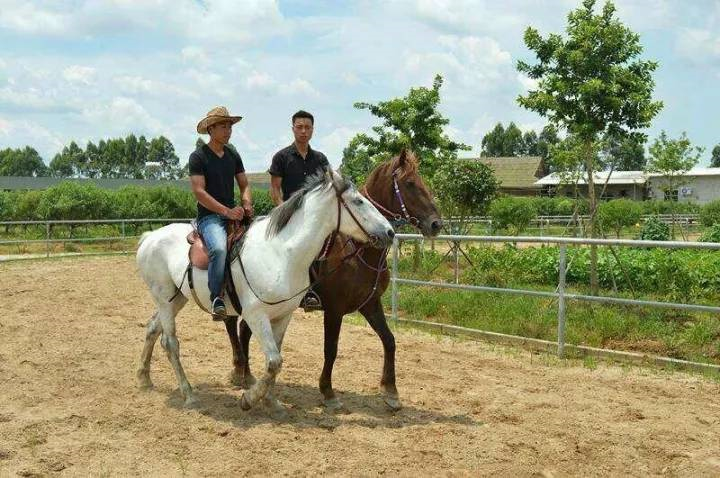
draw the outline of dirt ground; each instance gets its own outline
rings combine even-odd
[[[283,368],[276,394],[289,408],[289,420],[275,423],[262,407],[244,413],[239,406],[241,391],[229,386],[230,351],[223,327],[191,305],[181,312],[177,325],[183,363],[203,405],[197,410],[184,410],[171,367],[158,342],[153,360],[154,391],[138,391],[134,378],[144,338],[144,325],[151,313],[151,299],[137,275],[132,257],[104,257],[0,264],[3,281],[0,317],[0,476],[138,476],[336,475],[465,476],[469,475],[540,476],[716,476],[720,475],[720,383],[708,379],[677,373],[600,364],[595,368],[515,349],[403,330],[397,332],[398,387],[405,407],[396,414],[387,410],[377,390],[381,365],[381,344],[368,326],[345,324],[333,382],[350,413],[334,415],[322,409],[316,385],[322,363],[322,328],[320,315],[297,313],[285,339]]]

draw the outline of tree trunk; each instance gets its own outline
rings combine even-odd
[[[597,238],[596,216],[597,203],[594,179],[594,161],[592,149],[592,141],[586,141],[585,146],[585,157],[587,176],[589,207],[589,220],[590,238]],[[590,283],[591,295],[598,295],[598,291],[597,254],[597,245],[593,244],[590,247]]]

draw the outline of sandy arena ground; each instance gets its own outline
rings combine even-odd
[[[486,475],[523,476],[716,476],[720,475],[720,383],[697,376],[600,364],[596,370],[519,350],[401,330],[397,333],[398,385],[405,408],[396,414],[387,410],[377,391],[381,364],[381,344],[369,327],[345,324],[333,382],[350,413],[335,416],[322,409],[316,385],[322,363],[322,328],[320,316],[297,313],[285,340],[284,365],[276,395],[289,407],[289,420],[275,423],[262,407],[244,413],[239,406],[241,392],[228,385],[230,351],[223,327],[189,304],[177,320],[184,367],[203,404],[199,410],[183,410],[174,374],[158,342],[153,360],[154,391],[138,391],[134,378],[144,338],[144,325],[151,313],[151,300],[136,272],[133,258],[107,257],[0,264],[3,282],[0,330],[0,476],[129,476],[348,475],[453,476]],[[253,347],[256,368],[260,362],[257,347]]]

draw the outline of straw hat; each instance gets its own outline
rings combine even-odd
[[[219,106],[210,110],[205,117],[197,124],[197,132],[201,134],[207,134],[208,127],[217,123],[230,121],[233,125],[238,122],[243,118],[240,116],[231,116],[225,106]]]

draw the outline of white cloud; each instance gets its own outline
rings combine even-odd
[[[296,78],[290,82],[287,86],[283,87],[283,91],[289,94],[305,95],[306,96],[317,97],[321,95],[307,80],[300,78]]]
[[[163,132],[163,123],[149,114],[145,108],[133,99],[125,97],[116,97],[108,104],[95,104],[83,110],[82,115],[85,120],[98,130],[111,131],[115,134],[128,134],[134,132],[145,132],[153,134],[158,134]]]
[[[534,79],[528,77],[522,73],[518,73],[516,77],[518,82],[522,85],[525,90],[535,90],[538,86],[538,81]]]
[[[712,31],[709,29],[693,29],[687,28],[682,30],[678,35],[676,45],[677,50],[681,55],[690,60],[702,64],[707,64],[708,60],[712,62],[714,60],[720,59],[720,35],[717,30]]]
[[[0,0],[0,26],[12,31],[27,34],[81,38],[100,36],[109,31],[129,35],[138,31],[147,31],[210,43],[239,42],[247,43],[284,32],[284,21],[275,0],[245,0],[240,4],[233,0],[207,0],[203,2],[192,0],[157,0],[144,2],[121,0],[86,0],[63,3],[45,2],[38,4]]]
[[[67,32],[70,16],[69,12],[64,13],[56,11],[51,8],[46,7],[44,8],[30,2],[14,2],[7,0],[0,0],[0,27],[24,33],[35,34],[57,35]]]
[[[253,71],[248,77],[245,81],[247,88],[251,90],[271,90],[275,88],[278,83],[273,77],[268,74],[263,72]]]
[[[68,81],[72,83],[81,83],[87,85],[93,84],[96,71],[94,68],[85,66],[73,65],[68,67],[63,70],[63,77]]]
[[[337,128],[336,128],[328,134],[317,139],[316,145],[317,149],[323,152],[327,156],[329,161],[333,167],[337,167],[341,164],[343,150],[348,144],[351,138],[355,136],[359,131],[346,127],[342,126]]]
[[[452,35],[438,37],[438,42],[443,51],[410,54],[405,62],[406,69],[412,72],[423,72],[430,74],[437,72],[443,73],[451,82],[455,81],[464,87],[470,87],[476,89],[488,89],[499,83],[503,82],[511,68],[511,57],[510,53],[502,49],[494,39],[487,37],[480,37],[470,36],[460,37]]]
[[[11,123],[7,120],[0,118],[0,134],[7,135],[11,134],[10,133],[11,127]]]
[[[182,48],[181,54],[183,59],[187,62],[197,64],[204,65],[209,63],[209,58],[205,50],[202,48],[194,46]]]

